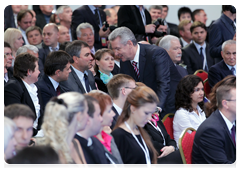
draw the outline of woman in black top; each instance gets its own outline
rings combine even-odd
[[[146,132],[143,128],[148,121],[151,120],[151,116],[155,111],[158,102],[158,98],[156,94],[153,90],[146,86],[141,86],[143,87],[138,87],[132,90],[132,91],[128,96],[124,105],[123,110],[113,130],[112,134],[121,156],[124,164],[149,164],[157,162],[157,153],[152,144],[150,138]]]

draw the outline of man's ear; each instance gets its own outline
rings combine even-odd
[[[55,75],[59,76],[60,70],[61,69],[59,69],[55,71]]]

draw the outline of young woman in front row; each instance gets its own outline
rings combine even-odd
[[[147,122],[151,119],[152,114],[156,111],[157,104],[159,101],[157,96],[153,90],[146,86],[141,86],[132,90],[132,91],[128,96],[124,105],[123,110],[114,128],[112,133],[111,133],[114,138],[116,144],[120,153],[124,164],[146,164],[157,163],[157,151],[155,150],[150,138],[146,131],[143,128]]]

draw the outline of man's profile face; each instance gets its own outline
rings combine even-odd
[[[55,47],[56,43],[57,44],[59,36],[59,32],[56,30],[55,30],[53,25],[47,25],[49,26],[45,26],[43,29],[43,38],[44,44],[51,47]]]
[[[181,60],[182,53],[181,49],[181,45],[179,41],[180,40],[171,40],[171,45],[168,51],[167,51],[170,57],[173,62],[174,63],[176,64],[180,62]]]
[[[17,129],[14,135],[15,139],[16,139],[17,143],[16,149],[19,150],[23,148],[24,147],[28,146],[29,143],[33,133],[33,120],[30,118],[25,117],[21,116],[18,117],[13,119],[17,127]]]
[[[121,43],[121,38],[119,37],[118,36],[115,40],[111,41],[110,41],[113,52],[114,50],[115,55],[119,56],[120,58],[123,62],[126,61],[131,60],[135,57],[133,56],[132,58],[130,54],[131,48],[130,50],[129,44],[124,45],[122,44]]]
[[[235,66],[236,64],[236,44],[226,44],[224,48],[222,52],[221,50],[222,57],[225,63],[231,66]]]

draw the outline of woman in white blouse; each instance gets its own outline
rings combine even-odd
[[[186,128],[191,127],[197,130],[199,126],[206,118],[203,108],[204,102],[203,103],[204,91],[203,82],[201,78],[197,76],[193,75],[186,75],[179,83],[176,92],[175,97],[175,101],[176,111],[173,122],[174,138],[177,144],[178,144],[179,137],[180,135]]]

